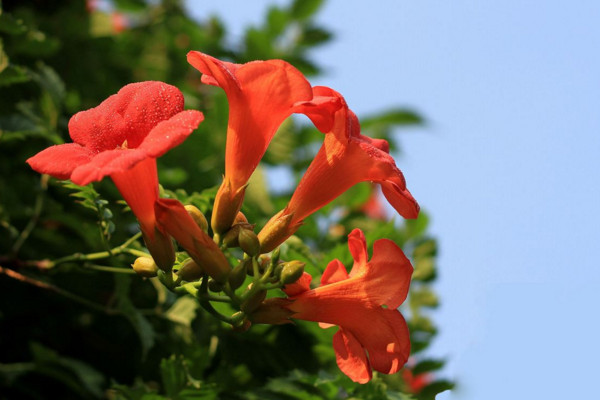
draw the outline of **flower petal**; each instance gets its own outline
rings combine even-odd
[[[203,121],[204,117],[202,113],[194,110],[187,110],[179,113],[167,120],[161,122],[150,131],[138,148],[146,152],[148,156],[156,158],[160,157],[172,148],[177,146],[183,142],[198,126]]]
[[[300,279],[294,283],[286,285],[282,290],[290,297],[293,297],[310,290],[310,285],[312,277],[309,273],[304,272]]]
[[[94,181],[99,181],[106,176],[125,171],[132,167],[137,163],[147,158],[147,155],[142,151],[135,149],[116,149],[104,151],[96,155],[86,164],[81,165],[74,170],[71,176],[72,182],[79,185],[86,185]]]
[[[373,250],[373,256],[367,265],[368,270],[365,277],[365,291],[373,302],[378,305],[385,305],[390,309],[396,309],[403,303],[408,294],[413,268],[410,262],[399,247],[393,241],[386,239],[379,239],[374,243]],[[393,285],[389,283],[393,281]]]
[[[161,82],[149,81],[130,84],[125,86],[116,94],[111,96],[94,108],[75,114],[69,122],[69,132],[73,141],[95,151],[111,150],[122,145],[126,140],[128,148],[134,148],[138,146],[149,132],[160,122],[166,120],[183,110],[183,95],[176,87]]]
[[[78,166],[90,162],[94,154],[92,151],[75,143],[68,143],[59,145],[52,146],[40,152],[26,161],[34,170],[40,173],[48,174],[58,179],[69,179],[72,173]]]
[[[321,286],[326,285],[337,282],[342,281],[348,278],[348,274],[345,267],[341,261],[337,259],[333,259],[328,265],[322,275],[321,280]]]
[[[364,312],[356,316],[356,322],[350,326],[345,325],[344,328],[350,330],[367,351],[369,355],[370,364],[373,369],[386,374],[392,374],[398,372],[405,364],[410,354],[410,337],[407,325],[402,315],[398,310],[384,309],[374,309],[369,312]]]
[[[354,260],[354,265],[350,273],[350,277],[354,275],[364,268],[368,260],[368,256],[366,240],[363,232],[359,229],[354,229],[348,236],[348,246]]]
[[[333,345],[336,355],[336,361],[338,366],[342,372],[355,382],[363,384],[369,382],[372,377],[372,372],[364,349],[359,341],[354,337],[350,331],[340,328],[333,338]]]
[[[145,158],[134,165],[133,167],[111,174],[111,178],[117,187],[119,191],[139,221],[143,232],[151,241],[154,237],[155,225],[154,203],[158,198],[159,193],[156,160],[152,158]],[[140,152],[136,150],[118,150],[118,152],[139,154]]]
[[[264,154],[279,125],[294,111],[294,105],[298,102],[311,100],[313,96],[312,87],[302,74],[290,64],[280,60],[257,61],[239,65],[224,62],[201,53],[193,51],[188,54],[188,61],[196,68],[213,79],[204,80],[212,84],[217,84],[225,90],[230,106],[226,151],[226,166],[225,177],[231,181],[233,193],[245,185]]]

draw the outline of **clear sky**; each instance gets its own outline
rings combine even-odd
[[[398,133],[404,152],[398,163],[404,172],[411,192],[432,216],[431,231],[441,242],[439,291],[443,305],[435,317],[441,331],[430,354],[449,358],[445,374],[460,381],[460,389],[437,398],[476,400],[593,398],[600,364],[599,326],[600,267],[597,259],[600,223],[600,3],[596,0],[565,1],[541,0],[470,1],[394,0],[353,1],[329,0],[318,19],[337,35],[333,43],[314,52],[315,59],[328,70],[326,76],[312,83],[330,86],[341,92],[359,116],[393,105],[404,105],[419,110],[428,120],[426,127]],[[190,10],[199,19],[216,12],[227,22],[232,34],[240,36],[246,24],[259,22],[268,3],[284,4],[288,1],[252,1],[243,4],[237,0],[202,1],[189,0]]]

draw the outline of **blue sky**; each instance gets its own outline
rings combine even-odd
[[[431,232],[438,237],[441,245],[439,290],[443,305],[435,317],[442,330],[430,353],[449,358],[445,374],[461,383],[455,393],[440,395],[439,399],[541,399],[590,398],[597,374],[600,348],[597,341],[600,270],[597,259],[600,194],[600,3],[596,1],[433,1],[378,0],[369,2],[329,0],[318,19],[337,35],[333,43],[314,52],[315,59],[326,68],[326,75],[312,83],[330,86],[341,92],[359,116],[396,104],[418,109],[428,120],[426,127],[398,133],[404,151],[398,162],[415,197],[432,216]],[[246,25],[259,22],[268,4],[287,4],[283,1],[253,0],[251,7],[232,0],[210,1],[189,0],[190,10],[199,19],[216,12],[227,22],[233,36],[241,35]]]

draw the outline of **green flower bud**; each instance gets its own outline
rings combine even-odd
[[[290,284],[295,282],[303,275],[305,263],[295,260],[284,264],[280,276],[280,282],[285,285]]]
[[[251,259],[247,259],[242,261],[233,269],[228,278],[231,289],[235,290],[241,286],[245,280],[247,273],[247,268],[246,264],[249,260],[251,266],[252,261]]]
[[[205,273],[202,267],[197,264],[193,259],[189,258],[190,259],[185,260],[181,267],[177,273],[178,276],[182,278],[182,280],[189,282],[195,281],[201,278]]]
[[[259,255],[260,249],[260,244],[257,235],[250,229],[240,229],[238,236],[238,242],[241,249],[247,254],[251,256]]]
[[[141,276],[149,278],[157,276],[158,271],[158,267],[154,261],[151,257],[138,257],[131,266],[137,274]]]
[[[211,277],[208,281],[208,289],[213,292],[221,292],[223,289],[223,284],[222,284],[215,280]]]
[[[206,233],[208,232],[208,222],[206,218],[202,212],[196,207],[193,205],[185,205],[186,210],[194,220],[197,225]]]
[[[234,225],[227,232],[223,237],[222,242],[225,246],[229,248],[234,247],[238,247],[239,244],[238,239],[239,234],[242,229],[240,225]]]
[[[241,304],[241,310],[246,313],[250,313],[257,309],[261,304],[265,300],[267,292],[266,290],[259,290],[247,299]]]

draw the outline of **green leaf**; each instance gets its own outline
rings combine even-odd
[[[323,0],[295,0],[291,8],[291,15],[296,19],[301,20],[305,20],[313,16],[323,4]]]
[[[300,41],[302,45],[311,46],[315,46],[323,44],[331,40],[332,36],[332,33],[324,29],[316,27],[309,27],[304,30],[302,36],[301,41]]]
[[[9,59],[3,48],[3,42],[1,38],[0,39],[0,73],[1,73],[8,67],[9,63]]]
[[[445,380],[438,380],[424,387],[419,394],[418,398],[424,400],[434,400],[437,394],[441,393],[448,390],[452,390],[455,386],[455,383]]]
[[[420,115],[414,111],[401,108],[396,108],[378,114],[361,118],[361,128],[364,130],[377,129],[383,127],[395,126],[416,125],[422,124],[424,121]]]
[[[55,351],[35,342],[31,343],[31,350],[36,366],[37,371],[54,377],[76,390],[80,391],[83,389],[97,397],[101,397],[103,393],[104,376],[87,364],[81,361],[60,355]]]
[[[174,355],[167,359],[163,359],[161,362],[161,376],[165,393],[170,398],[174,398],[187,384],[187,373],[183,364],[183,359]]]
[[[144,358],[149,350],[153,347],[155,340],[155,333],[153,327],[145,317],[134,306],[129,297],[129,293],[132,277],[120,274],[115,274],[114,277],[116,286],[115,291],[115,295],[117,298],[117,307],[129,321],[135,330],[139,337],[142,351],[142,357]]]
[[[0,32],[6,33],[12,35],[16,35],[21,34],[27,31],[27,27],[23,23],[23,21],[19,19],[15,19],[12,15],[5,13],[0,13]]]
[[[418,375],[423,373],[435,371],[441,369],[445,365],[445,361],[441,360],[431,359],[423,359],[416,364],[412,369],[413,374]]]
[[[6,86],[18,83],[26,82],[30,80],[31,78],[27,72],[27,69],[23,67],[12,65],[8,65],[0,74],[0,86]]]
[[[273,5],[269,10],[267,16],[267,28],[269,33],[271,37],[276,37],[283,33],[287,26],[289,22],[289,14],[285,11]]]

